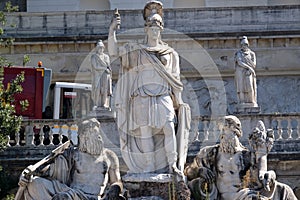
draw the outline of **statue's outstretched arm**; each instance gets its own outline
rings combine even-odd
[[[119,28],[121,24],[121,20],[120,15],[116,9],[115,12],[115,13],[110,25],[109,29],[108,42],[108,51],[110,56],[118,56],[118,45],[116,35],[116,30],[119,29]]]

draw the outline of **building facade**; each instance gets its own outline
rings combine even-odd
[[[187,1],[171,0],[166,0],[164,14],[165,27],[162,39],[179,52],[182,79],[185,86],[184,100],[191,106],[193,119],[199,119],[204,116],[234,114],[237,99],[234,83],[234,54],[240,47],[240,40],[244,35],[248,36],[250,47],[257,55],[257,79],[258,103],[261,108],[261,115],[252,116],[253,121],[268,116],[279,116],[287,122],[277,125],[276,139],[282,136],[282,128],[286,128],[284,134],[299,134],[292,138],[299,138],[300,84],[300,0],[281,1],[277,0],[251,1],[232,0],[228,1],[203,0],[199,1],[191,0]],[[17,65],[22,65],[23,54],[28,54],[32,60],[28,65],[35,66],[37,62],[41,60],[44,66],[53,69],[53,82],[62,81],[90,83],[90,57],[94,50],[97,41],[101,38],[107,46],[108,30],[114,8],[118,7],[122,19],[122,23],[118,35],[119,42],[123,44],[130,41],[140,42],[144,41],[144,21],[142,17],[142,11],[145,1],[87,0],[62,1],[26,0],[26,12],[12,13],[8,15],[8,21],[16,26],[6,28],[6,36],[16,38],[14,45],[8,48],[0,47],[1,54]],[[293,141],[289,140],[292,151],[283,155],[280,148],[287,144],[279,141],[276,145],[278,152],[272,153],[271,168],[279,170],[280,180],[294,186],[293,190],[300,186],[300,173],[297,167],[299,163],[299,139]],[[119,58],[111,58],[114,86],[118,80]],[[294,121],[290,123],[288,117],[291,113],[295,115]],[[271,120],[267,121],[267,127],[274,127]],[[194,124],[194,135],[200,126]],[[253,127],[244,127],[248,132]],[[289,165],[292,172],[287,170]],[[285,140],[290,137],[284,136]]]

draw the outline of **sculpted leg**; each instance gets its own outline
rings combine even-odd
[[[38,177],[34,177],[31,183],[27,185],[27,188],[25,192],[25,196],[32,199],[52,199],[53,196],[57,193],[61,191],[65,191],[69,188],[65,185],[57,181],[53,182],[47,179],[42,178]]]
[[[238,95],[239,99],[238,98],[239,103],[245,103],[245,99],[244,94],[243,92],[238,92]]]
[[[177,159],[177,153],[176,148],[177,150],[177,145],[176,141],[174,123],[172,122],[167,122],[164,127],[163,130],[165,137],[164,141],[164,145],[167,156],[169,167],[170,173],[176,172],[174,173],[179,173],[179,170],[176,165]]]
[[[142,151],[143,151],[145,156],[145,160],[147,164],[147,169],[145,169],[145,172],[148,172],[155,171],[155,166],[154,151],[154,143],[152,135],[152,128],[147,126],[142,126],[144,127],[140,127],[141,133],[141,139]]]

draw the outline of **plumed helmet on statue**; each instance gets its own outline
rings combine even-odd
[[[148,2],[147,2],[145,6],[143,11],[143,15],[145,22],[145,27],[157,26],[163,29],[164,24],[163,23],[162,16],[163,18],[163,4],[159,1],[153,0]]]
[[[97,47],[103,47],[104,49],[105,46],[103,42],[101,41],[103,40],[99,40],[97,43]]]
[[[247,38],[247,36],[243,36],[241,41],[241,45],[244,45],[245,44],[249,46],[249,42]]]

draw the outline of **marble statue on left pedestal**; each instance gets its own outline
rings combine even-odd
[[[112,74],[110,66],[110,59],[108,55],[104,53],[104,49],[105,47],[102,41],[100,40],[99,40],[96,47],[96,52],[91,56],[92,72],[92,98],[94,105],[94,110],[99,110],[103,109],[106,110],[110,110],[110,99],[112,95]]]
[[[110,150],[104,148],[102,139],[100,135],[101,131],[100,123],[94,118],[88,120],[84,120],[79,126],[78,135],[79,143],[78,147],[68,147],[68,142],[53,150],[51,154],[34,165],[28,166],[22,173],[19,180],[19,189],[14,200],[34,199],[39,200],[46,199],[59,200],[63,199],[72,200],[118,200],[125,199],[121,194],[123,189],[119,169],[119,163],[117,155]]]
[[[209,146],[202,148],[194,159],[193,163],[187,166],[184,171],[188,179],[190,188],[194,199],[231,200],[250,200],[254,199],[269,200],[298,200],[292,190],[288,185],[276,181],[276,175],[274,171],[269,171],[267,167],[267,156],[273,145],[274,137],[273,130],[266,130],[262,121],[260,120],[249,137],[250,149],[246,148],[240,143],[239,139],[242,135],[242,128],[240,120],[234,116],[226,116],[224,122],[220,136],[220,144]]]
[[[241,43],[241,48],[235,54],[235,83],[237,92],[238,102],[238,107],[242,112],[249,107],[249,112],[259,112],[257,101],[257,95],[256,74],[255,70],[256,66],[256,56],[254,52],[249,48],[249,42],[246,36],[243,36]]]

